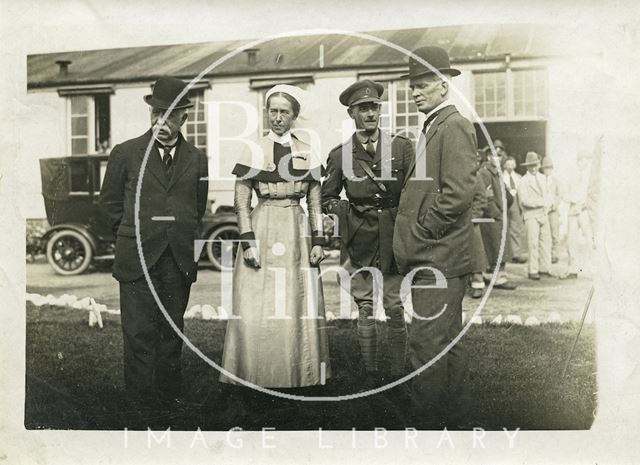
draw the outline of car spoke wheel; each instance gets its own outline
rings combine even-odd
[[[224,241],[239,240],[239,232],[238,227],[232,224],[228,224],[219,227],[213,230],[209,236],[206,246],[206,252],[209,260],[217,271],[222,270],[222,261],[223,247],[231,247],[232,249],[233,259],[231,265],[233,266],[237,252],[238,242],[228,243],[222,242]],[[228,248],[223,250],[228,252]]]
[[[93,255],[93,250],[88,240],[79,232],[72,230],[62,230],[57,232],[51,237],[47,243],[47,260],[56,273],[63,275],[75,275],[83,273],[88,267],[91,262]]]

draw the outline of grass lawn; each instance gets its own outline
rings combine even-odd
[[[220,390],[217,372],[188,349],[183,352],[183,390],[187,406],[178,412],[151,412],[144,415],[128,406],[124,393],[122,375],[122,340],[119,317],[106,313],[104,329],[87,327],[88,316],[84,311],[27,305],[25,427],[32,429],[142,429],[148,425],[162,427],[170,426],[175,430],[227,430],[235,426],[248,430],[269,426],[281,430],[325,429],[340,430],[358,429],[420,427],[419,421],[408,424],[397,405],[399,400],[395,389],[366,398],[339,402],[304,402],[287,400],[261,394],[232,394]],[[533,327],[476,325],[464,336],[470,357],[470,386],[472,401],[467,424],[488,429],[588,429],[593,422],[596,406],[595,330],[591,324],[585,326],[565,379],[560,379],[561,372],[577,331],[577,323]],[[354,322],[332,322],[330,328],[330,346],[334,376],[323,388],[315,388],[309,395],[330,395],[351,394],[357,390],[354,374],[359,363]],[[226,323],[218,321],[186,320],[185,333],[196,346],[216,362],[220,361]]]

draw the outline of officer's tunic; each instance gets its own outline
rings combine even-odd
[[[415,154],[413,143],[403,136],[394,136],[381,130],[374,157],[367,152],[355,134],[344,143],[336,147],[330,152],[327,163],[327,175],[322,187],[323,209],[325,213],[336,215],[339,221],[339,230],[342,241],[341,260],[344,264],[348,258],[355,267],[373,266],[385,273],[397,272],[392,249],[394,224],[398,202],[405,174]],[[379,183],[385,186],[386,193],[368,176],[361,163],[368,165],[376,178],[386,177],[394,179],[380,179]],[[341,200],[340,194],[344,188],[348,200]],[[383,165],[387,174],[383,177]]]

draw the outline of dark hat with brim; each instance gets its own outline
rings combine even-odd
[[[432,46],[426,46],[416,50],[412,53],[431,66],[431,67],[426,66],[421,62],[412,56],[409,61],[409,73],[399,77],[402,79],[411,79],[436,74],[434,69],[443,74],[449,75],[453,77],[461,74],[460,70],[451,67],[449,56],[446,50],[440,47]]]
[[[535,152],[531,151],[526,154],[526,157],[525,162],[521,163],[521,166],[530,166],[538,164],[541,162],[539,155]]]
[[[157,80],[153,86],[152,94],[144,96],[144,101],[153,108],[164,109],[168,109],[174,102],[180,93],[186,88],[187,84],[179,79],[171,77],[162,77]],[[194,105],[189,99],[186,94],[175,104],[174,109],[181,109],[193,107]]]
[[[384,86],[377,82],[370,80],[363,80],[355,82],[351,85],[340,94],[339,99],[341,104],[348,107],[359,104],[371,102],[378,103],[382,103],[382,97],[384,90]]]

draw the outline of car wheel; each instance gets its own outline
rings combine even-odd
[[[47,243],[46,255],[49,263],[57,274],[68,276],[82,274],[89,266],[93,256],[93,250],[88,240],[79,232],[72,230],[62,230],[53,234]]]
[[[229,246],[233,248],[233,259],[232,264],[234,264],[238,246],[238,241],[230,244],[223,244],[223,240],[239,240],[239,231],[236,225],[230,224],[226,224],[216,228],[210,233],[206,247],[207,257],[217,271],[222,270],[222,257],[223,247]]]

